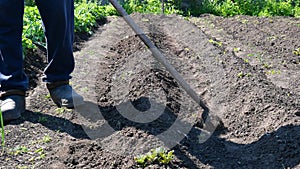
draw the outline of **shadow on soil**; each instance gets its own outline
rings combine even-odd
[[[186,137],[180,141],[180,143],[174,147],[176,157],[181,161],[178,167],[198,168],[197,162],[217,168],[292,168],[300,164],[300,126],[288,125],[280,128],[274,132],[265,134],[258,140],[249,144],[239,144],[220,138],[220,135],[226,132],[226,128],[219,127],[208,140],[203,143],[199,143],[199,136],[202,131],[197,127],[193,126]],[[23,118],[10,123],[11,124],[19,124],[25,121],[29,121],[33,123],[39,123],[51,130],[63,132],[67,133],[72,136],[79,139],[94,139],[107,137],[115,131],[119,131],[126,127],[131,127],[142,130],[156,136],[169,128],[177,117],[170,109],[166,108],[162,114],[157,119],[152,122],[145,124],[130,121],[121,115],[118,111],[115,106],[102,107],[91,102],[85,102],[87,103],[83,106],[75,110],[86,119],[93,122],[103,119],[107,122],[111,129],[110,131],[105,131],[106,128],[93,128],[94,133],[86,131],[82,125],[76,124],[68,120],[50,115],[27,111],[23,114]],[[151,106],[148,98],[143,97],[131,103],[138,109],[144,111]]]
[[[176,155],[183,163],[178,165],[190,168],[198,168],[197,162],[189,157],[194,155],[201,163],[206,164],[215,168],[258,168],[262,167],[273,168],[283,168],[294,167],[300,163],[300,137],[300,126],[286,125],[271,133],[267,133],[258,140],[249,144],[239,144],[220,138],[220,135],[226,132],[225,127],[219,127],[209,139],[203,143],[199,143],[199,135],[203,132],[199,127],[192,126],[188,134],[178,145],[173,148]],[[86,106],[82,107],[78,112],[87,119],[91,119],[95,122],[101,118],[106,121],[111,128],[115,131],[119,131],[127,127],[131,127],[142,130],[152,135],[157,136],[168,129],[176,121],[177,117],[167,106],[161,115],[155,120],[146,124],[143,124],[131,121],[122,116],[115,106],[101,107],[90,102],[87,102]],[[134,101],[131,101],[132,105],[137,109],[141,111],[145,111],[153,105],[153,100],[149,106],[149,98],[142,97]],[[105,132],[100,128],[94,130],[98,131],[93,137],[99,136],[104,137],[108,136],[109,132]],[[101,110],[101,115],[95,118],[95,110],[91,107],[98,107],[98,114]],[[187,123],[181,122],[182,126]],[[98,136],[100,130],[102,134]],[[161,140],[165,142],[170,140]]]
[[[182,140],[181,145],[178,145],[176,155],[177,156],[187,163],[187,166],[193,166],[193,168],[197,168],[195,161],[188,158],[182,150],[182,147],[191,155],[196,157],[201,163],[206,164],[215,168],[286,168],[292,168],[300,164],[300,148],[299,150],[300,142],[299,143],[300,135],[300,126],[289,125],[281,127],[275,131],[264,135],[258,140],[249,144],[239,144],[223,139],[218,136],[225,130],[218,130],[205,142],[201,144],[192,140],[196,140],[195,136],[199,135],[201,131],[194,128],[190,131],[188,139]]]
[[[8,124],[14,125],[21,124],[25,122],[26,121],[33,123],[38,123],[44,126],[53,131],[58,131],[66,133],[75,138],[82,139],[89,139],[84,130],[83,130],[81,125],[74,123],[66,119],[50,115],[37,112],[34,112],[27,110],[22,114],[22,118],[19,119],[11,122]]]

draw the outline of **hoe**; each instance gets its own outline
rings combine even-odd
[[[201,116],[202,118],[201,125],[206,125],[207,127],[213,125],[210,121],[209,114],[210,110],[208,107],[197,94],[183,78],[179,73],[167,60],[159,50],[144,33],[134,21],[128,14],[125,10],[117,1],[118,0],[110,0],[110,2],[127,23],[133,30],[144,43],[150,50],[152,54],[156,59],[156,60],[160,62],[173,77],[176,81],[187,93],[203,110],[203,112]]]

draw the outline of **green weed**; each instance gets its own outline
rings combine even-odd
[[[267,69],[269,69],[273,67],[272,65],[267,63],[263,63],[263,67]]]
[[[47,94],[44,98],[47,100],[51,98],[50,94]]]
[[[222,47],[222,42],[219,42],[212,39],[207,40],[214,45],[220,47]]]
[[[29,149],[27,147],[23,146],[19,146],[19,147],[14,148],[9,151],[8,153],[11,155],[16,155],[25,154],[29,152]]]
[[[96,3],[82,3],[78,4],[75,4],[75,8],[74,13],[75,17],[74,20],[75,32],[85,33],[92,34],[92,30],[97,24],[97,20],[101,19],[104,17],[106,8],[102,6],[100,6]]]
[[[4,152],[5,142],[5,133],[4,126],[4,122],[1,109],[0,110],[0,116],[1,130],[1,140],[2,154]]]
[[[228,16],[240,15],[261,16],[289,16],[300,17],[300,0],[256,0],[258,1],[250,0],[204,0],[200,1],[191,0],[189,7],[190,8],[184,9],[184,14],[189,15],[198,16],[205,13],[210,13],[215,15]],[[248,22],[243,22],[246,23]]]
[[[237,52],[241,51],[241,49],[237,47],[237,48],[232,49],[234,50],[232,51]]]
[[[294,50],[293,53],[294,54],[298,56],[300,56],[300,48],[298,48]]]
[[[48,121],[48,118],[46,117],[39,117],[38,121],[39,123],[43,123]]]
[[[241,71],[241,73],[240,71],[237,75],[238,78],[249,77],[253,75],[250,73],[246,73]]]
[[[52,138],[48,135],[47,135],[43,137],[42,142],[47,143],[51,142]]]
[[[250,62],[249,59],[244,59],[245,64],[246,63],[249,63]]]
[[[265,73],[268,75],[270,75],[281,74],[281,71],[279,70],[270,70]]]
[[[27,169],[31,167],[23,165],[19,165],[18,164],[17,169]]]
[[[70,112],[73,110],[63,107],[59,107],[61,108],[56,108],[55,110],[57,114],[62,114],[66,112]]]
[[[125,0],[123,6],[126,11],[130,14],[134,12],[145,13],[150,13],[159,14],[163,13],[162,5],[161,0],[145,0],[141,1],[133,0]],[[181,12],[177,7],[178,4],[174,1],[170,0],[171,1],[165,1],[164,6],[164,13],[167,14],[181,14]]]
[[[157,163],[165,165],[169,164],[173,159],[174,157],[173,153],[175,152],[173,150],[168,152],[167,151],[165,148],[161,147],[158,148],[154,149],[153,149],[149,152],[144,155],[140,155],[140,156],[134,158],[138,165],[145,167],[146,166],[152,164]]]
[[[24,53],[25,56],[28,52],[28,51],[33,50],[36,48],[36,44],[38,44],[45,47],[45,38],[42,26],[42,22],[38,10],[36,6],[26,6],[24,10],[24,17],[23,22],[24,26],[23,27],[22,42]]]

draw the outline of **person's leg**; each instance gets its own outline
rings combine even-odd
[[[2,113],[3,119],[5,121],[13,120],[19,118],[25,110],[25,91],[28,87],[28,79],[24,72],[23,67],[22,44],[21,38],[22,36],[23,22],[24,4],[24,0],[0,0],[0,105]]]
[[[48,82],[53,82],[69,80],[71,78],[70,74],[71,74],[74,68],[73,46],[74,26],[74,5],[73,0],[36,0],[37,5],[44,25],[46,38],[47,42],[47,49],[48,65],[44,71],[45,76],[43,77],[43,81]]]
[[[73,43],[74,29],[74,0],[53,0],[49,1],[45,0],[36,0],[36,2],[42,18],[45,30],[45,33],[47,41],[47,45],[48,65],[44,72],[45,76],[44,76],[42,81],[47,82],[47,87],[50,93],[52,99],[59,107],[63,106],[64,107],[72,108],[76,105],[80,105],[83,104],[83,97],[76,93],[69,84],[70,75],[74,69]]]
[[[22,39],[21,41],[23,25],[24,1],[20,0],[0,0],[0,85],[0,90],[3,91],[14,89],[17,89],[25,91],[28,87],[28,79],[24,72],[23,66],[22,45]]]

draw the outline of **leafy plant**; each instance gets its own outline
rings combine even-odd
[[[300,56],[300,48],[298,48],[294,50],[293,53],[294,54],[298,56]]]
[[[144,167],[151,164],[157,163],[165,165],[169,164],[174,158],[174,154],[173,156],[174,151],[173,150],[168,152],[165,148],[161,147],[158,148],[154,149],[153,149],[149,152],[144,155],[141,155],[137,157],[135,157],[135,162],[136,160],[137,164]]]
[[[22,38],[22,42],[24,53],[25,54],[29,53],[27,52],[36,48],[36,45],[34,44],[38,44],[44,46],[45,46],[45,38],[42,26],[42,22],[38,10],[36,6],[32,7],[30,6],[26,6],[24,10],[24,22]]]
[[[129,13],[129,14],[134,12],[145,13],[150,13],[159,14],[163,12],[162,9],[162,5],[161,0],[142,0],[144,1],[136,0],[125,0],[123,4],[124,9]],[[181,14],[181,11],[176,8],[175,2],[171,0],[172,1],[165,1],[164,9],[164,13],[167,14]]]
[[[274,69],[267,71],[266,74],[269,75],[281,74],[281,71],[279,70],[272,70]]]
[[[221,47],[222,46],[222,42],[219,42],[212,39],[209,39],[209,42],[216,46]]]
[[[46,94],[44,98],[46,99],[46,100],[51,98],[51,96],[48,92],[47,96]]]
[[[80,33],[86,32],[90,34],[92,34],[92,28],[96,26],[97,22],[97,20],[102,19],[104,15],[105,7],[104,8],[99,6],[97,3],[81,3],[75,5],[74,15],[75,15],[74,21],[75,27],[75,32],[82,32]]]
[[[241,71],[242,72],[240,72],[236,75],[240,78],[253,76],[252,75],[251,73],[245,73]]]
[[[58,113],[56,114],[62,114],[66,112],[70,112],[73,111],[64,107],[59,107],[61,108],[56,108],[56,110],[54,110]]]
[[[278,15],[283,16],[289,16],[300,17],[300,0],[204,0],[200,1],[194,0],[190,0],[188,8],[181,8],[184,12],[185,16],[186,15],[198,16],[205,13],[209,13],[217,15],[226,16],[242,15],[261,16],[274,16]],[[173,3],[174,5],[178,5],[178,3]]]
[[[39,117],[38,121],[39,123],[43,123],[48,121],[48,118],[46,117]]]
[[[238,52],[242,50],[241,49],[237,47],[233,49],[234,52]]]
[[[24,55],[28,54],[29,51],[36,49],[37,45],[42,46],[46,49],[46,42],[42,25],[42,21],[37,8],[30,0],[26,0],[26,5],[24,11],[24,22],[22,38],[22,43],[23,47]],[[75,9],[74,14],[75,16],[74,20],[75,32],[86,33],[92,34],[92,28],[97,24],[97,20],[99,20],[108,15],[116,14],[116,12],[112,6],[100,6],[95,3],[87,2],[85,1],[75,5]]]
[[[52,138],[48,135],[47,135],[43,137],[42,142],[47,143],[51,142]]]
[[[14,155],[25,154],[29,152],[29,149],[27,147],[23,146],[19,146],[19,147],[14,148],[9,151],[9,154]]]
[[[244,59],[245,64],[246,63],[249,63],[250,62],[249,59]]]

